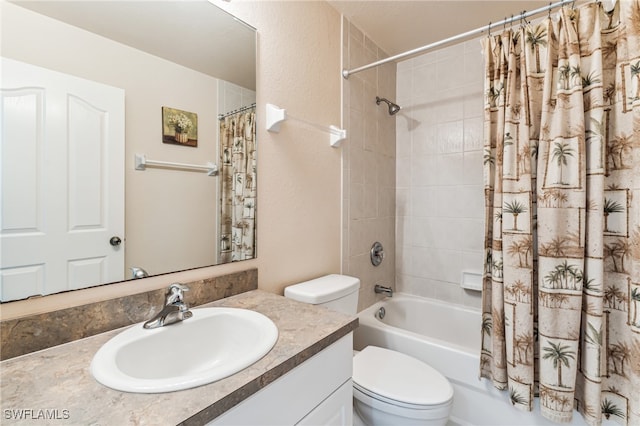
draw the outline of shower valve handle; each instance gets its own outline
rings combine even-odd
[[[384,257],[384,250],[382,244],[379,242],[375,242],[372,246],[370,253],[370,255],[371,261],[374,266],[376,266],[380,265]]]

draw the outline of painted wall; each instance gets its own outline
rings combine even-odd
[[[227,3],[220,1],[219,5],[258,29],[258,65],[257,88],[258,120],[258,259],[223,265],[46,297],[31,301],[23,301],[3,305],[2,318],[15,317],[163,287],[174,281],[189,281],[255,267],[259,269],[259,288],[281,294],[285,285],[331,273],[340,273],[341,251],[341,150],[329,147],[329,134],[293,121],[283,123],[279,135],[265,131],[263,115],[266,102],[285,108],[290,115],[322,125],[341,125],[341,106],[340,15],[325,2],[252,1]]]
[[[398,63],[397,85],[398,101],[403,107],[403,114],[399,116],[397,124],[397,287],[399,291],[480,308],[480,292],[463,290],[460,286],[462,270],[482,272],[483,262],[483,223],[484,219],[483,176],[483,63],[479,40],[472,40]]]
[[[389,64],[353,75],[343,82],[343,106],[344,123],[350,139],[344,148],[343,171],[343,273],[360,278],[361,284],[358,309],[362,310],[384,296],[373,293],[375,284],[394,287],[395,275],[395,226],[396,118],[389,115],[386,104],[376,105],[376,96],[396,100],[396,64]],[[344,66],[350,69],[373,62],[388,56],[365,34],[347,20],[343,18],[343,48]],[[383,244],[385,257],[378,267],[372,265],[370,258],[371,246],[377,241]]]

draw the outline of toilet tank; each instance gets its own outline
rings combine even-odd
[[[346,314],[355,315],[357,312],[358,292],[360,285],[360,280],[354,277],[336,274],[324,276],[308,281],[286,287],[284,293],[286,297],[302,302],[311,304],[324,306]]]

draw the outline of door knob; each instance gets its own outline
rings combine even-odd
[[[109,241],[112,246],[116,247],[120,245],[122,241],[121,240],[118,236],[113,236]]]

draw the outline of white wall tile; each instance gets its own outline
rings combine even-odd
[[[462,270],[483,268],[484,197],[483,192],[483,63],[478,39],[406,60],[398,68],[396,92],[403,95],[403,113],[409,117],[404,121],[397,120],[396,139],[397,147],[411,142],[411,154],[403,147],[397,149],[396,168],[396,284],[402,291],[474,307],[479,307],[479,296],[462,290],[459,284]]]
[[[437,140],[438,150],[439,153],[449,153],[462,152],[464,144],[463,121],[459,120],[460,121],[448,122],[444,122],[437,124],[436,136]]]
[[[413,96],[412,81],[412,73],[413,71],[410,67],[405,69],[398,69],[397,76],[396,75],[397,81],[401,81],[404,83],[402,85],[398,85],[396,92],[397,97],[396,102],[401,105],[410,102]],[[408,62],[403,62],[400,64],[405,64]]]
[[[476,310],[481,311],[482,292],[480,291],[469,290],[463,289],[462,296],[462,304],[470,308],[478,309]]]
[[[464,151],[474,151],[483,149],[483,121],[482,117],[478,116],[479,117],[465,118],[463,122],[464,134]]]
[[[378,183],[377,175],[378,177],[376,166],[377,168],[377,157],[375,152],[367,150],[362,150],[362,156],[364,160],[363,164],[364,166],[364,183],[370,185],[375,185]]]
[[[437,122],[436,117],[436,113],[438,106],[438,104],[429,99],[423,98],[415,98],[409,103],[405,104],[404,108],[404,112],[409,113],[412,120],[405,123],[410,131],[422,130],[426,128],[434,126]]]
[[[484,251],[462,251],[462,270],[467,270],[474,271],[479,273],[483,273],[484,259]]]
[[[397,246],[396,261],[396,271],[411,271],[411,261],[410,254],[412,250],[409,250],[408,247],[403,247],[399,250],[400,246]]]
[[[376,105],[375,96],[396,100],[397,79],[395,63],[362,72],[344,81],[344,91],[343,104],[346,117],[342,119],[348,131],[349,139],[343,148],[344,169],[347,173],[343,180],[344,190],[348,197],[345,201],[343,249],[344,249],[342,271],[359,278],[361,282],[359,311],[381,298],[373,292],[374,283],[381,282],[393,285],[397,264],[404,265],[404,258],[396,256],[396,230],[398,226],[395,219],[397,212],[410,208],[404,202],[411,203],[410,197],[406,196],[410,183],[411,134],[406,126],[406,147],[403,152],[396,147],[397,131],[395,124],[399,115],[390,118],[386,105]],[[350,69],[388,56],[378,46],[361,31],[345,19],[343,23],[349,32],[343,41],[346,45],[345,63]],[[385,247],[386,257],[381,266],[374,268],[369,259],[370,248],[374,241],[382,241]],[[396,172],[396,157],[407,160],[407,176]],[[412,68],[408,63],[405,80],[411,82]],[[396,183],[408,185],[406,190],[396,189]],[[409,86],[404,93],[410,98],[412,90]]]
[[[438,153],[437,136],[437,129],[435,125],[419,125],[411,133],[412,155],[432,155]]]
[[[484,68],[483,57],[480,44],[477,40],[476,45],[477,49],[466,50],[464,56],[464,77],[461,82],[463,84],[483,84]]]
[[[465,205],[465,213],[463,217],[483,219],[484,217],[484,192],[482,183],[475,185],[462,186],[460,192],[460,197],[463,201]]]
[[[396,195],[396,191],[395,187],[384,186],[380,186],[377,188],[378,194],[378,213],[379,217],[390,218],[395,218],[396,211],[395,204]]]
[[[348,135],[349,143],[347,149],[351,150],[356,148],[359,149],[364,149],[364,125],[363,114],[361,109],[349,108],[348,111],[349,115],[348,130]]]
[[[482,89],[478,89],[478,90],[471,92],[466,93],[463,103],[464,118],[483,117],[484,99],[484,92]]]
[[[437,51],[433,51],[417,56],[413,58],[412,59],[414,66],[417,67],[425,64],[434,63],[438,60]]]
[[[435,228],[438,224],[436,218],[432,217],[414,217],[411,223],[412,246],[426,248],[432,248],[436,242],[436,239],[434,235]]]
[[[437,174],[435,181],[437,184],[445,186],[460,185],[464,182],[464,162],[463,164],[464,157],[462,152],[451,154],[445,154],[437,156],[437,161],[432,169],[430,169],[430,174]]]
[[[409,130],[406,126],[397,126],[396,133],[396,139],[402,141],[402,143],[396,143],[396,158],[399,159],[403,158],[410,157],[412,152],[412,139],[411,134]]]
[[[350,188],[349,195],[349,216],[353,219],[359,220],[364,218],[364,185],[360,184],[352,184],[348,187]]]
[[[465,185],[476,185],[483,182],[483,171],[484,151],[465,151],[463,154],[463,172],[461,178],[461,183]]]
[[[397,69],[398,75],[407,70],[411,71],[411,69],[414,65],[412,59],[408,59],[397,62]]]
[[[412,190],[408,188],[396,187],[395,191],[396,197],[395,208],[396,206],[396,216],[400,218],[405,217],[411,217],[411,198],[410,194]]]
[[[396,185],[398,188],[403,187],[411,187],[411,157],[403,157],[396,160],[397,164],[396,169]],[[404,140],[400,143],[406,143]]]
[[[412,80],[412,98],[423,98],[432,93],[438,89],[437,72],[436,64],[432,63],[419,66],[413,69]]]
[[[363,218],[374,218],[378,217],[378,185],[374,184],[365,184],[364,189]]]
[[[411,188],[411,216],[416,217],[426,217],[433,216],[437,213],[436,206],[436,202],[437,190],[426,186],[415,186]]]
[[[435,110],[434,117],[437,123],[461,120],[464,118],[464,109],[461,103],[464,99],[467,93],[466,87],[455,87],[448,90],[439,92],[438,100],[435,100],[432,95],[432,99],[436,102],[433,109]]]
[[[459,44],[452,45],[448,47],[440,49],[435,51],[437,60],[440,61],[452,57],[457,57],[455,58],[463,57],[465,52],[465,43],[457,43]]]
[[[349,82],[348,86],[350,103],[349,107],[351,110],[364,111],[364,81],[356,75],[349,78]]]
[[[481,252],[483,248],[484,238],[484,233],[483,231],[484,223],[483,219],[475,219],[463,218],[458,225],[458,231],[461,237],[459,240],[458,248],[464,251],[474,251]]]
[[[451,303],[459,304],[463,304],[462,290],[460,287],[444,282],[435,282],[431,285],[435,287],[435,292],[434,297],[440,300]]]
[[[417,182],[424,186],[431,186],[437,183],[438,179],[437,175],[433,173],[438,165],[438,157],[434,155],[416,155],[411,158],[411,181],[414,185]]]
[[[444,92],[460,87],[464,82],[465,77],[464,60],[464,55],[450,55],[452,56],[447,56],[437,62],[436,61],[437,91]],[[449,49],[443,49],[444,52]]]
[[[435,298],[435,287],[431,283],[429,279],[418,277],[402,275],[403,290],[401,291],[423,297],[431,298]]]

